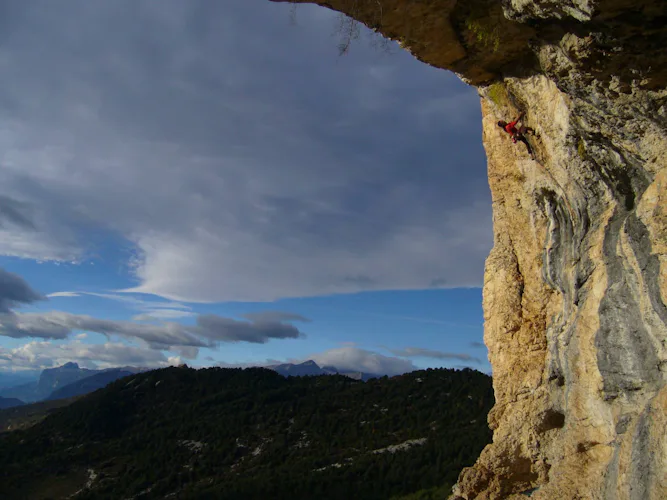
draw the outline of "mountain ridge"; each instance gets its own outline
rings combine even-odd
[[[6,409],[11,408],[17,406],[21,406],[25,404],[24,402],[16,398],[8,398],[0,397],[0,409]]]
[[[340,370],[336,367],[332,365],[328,365],[320,367],[314,360],[308,360],[300,363],[285,363],[274,365],[268,365],[266,368],[273,370],[284,376],[311,376],[334,375],[343,375],[358,380],[369,380],[373,378],[379,378],[388,374],[345,370]]]
[[[43,401],[49,401],[59,399],[64,399],[87,394],[94,391],[102,388],[114,381],[135,374],[132,372],[124,370],[120,369],[107,369],[98,373],[90,375],[79,380],[63,386],[53,391],[50,395],[43,399]]]
[[[128,366],[114,368],[100,369],[90,369],[82,368],[75,362],[68,362],[60,366],[42,370],[37,381],[0,389],[0,397],[19,399],[26,403],[31,403],[53,399],[52,394],[61,390],[67,395],[67,386],[78,383],[88,378],[108,372],[120,370],[128,373],[135,373],[148,369]],[[95,390],[101,387],[91,383],[90,390]],[[72,397],[77,389],[71,388],[72,393],[63,397]],[[114,376],[105,376],[112,382]],[[106,377],[99,377],[100,384]],[[82,383],[79,387],[85,387],[87,383]]]

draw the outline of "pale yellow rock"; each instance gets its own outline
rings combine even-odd
[[[482,91],[483,126],[494,212],[494,247],[486,263],[484,292],[485,338],[493,368],[496,405],[489,416],[495,442],[484,450],[476,465],[462,473],[454,495],[463,498],[524,498],[529,491],[535,499],[614,499],[667,498],[665,478],[665,348],[667,333],[664,319],[667,169],[649,160],[667,151],[667,133],[653,133],[651,141],[616,141],[615,147],[646,159],[651,164],[635,171],[649,180],[630,206],[628,197],[590,171],[612,166],[591,156],[586,147],[607,154],[597,143],[579,146],[577,119],[598,120],[587,104],[567,97],[546,77],[534,76],[528,79],[507,79],[502,86],[515,97],[530,104],[525,121],[541,135],[532,141],[540,162],[529,161],[522,145],[514,146],[495,122],[518,113],[510,103]],[[644,119],[638,116],[622,125],[631,129]]]

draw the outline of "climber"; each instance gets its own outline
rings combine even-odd
[[[524,143],[532,160],[535,160],[534,154],[525,134],[529,133],[535,136],[535,130],[522,124],[517,129],[517,123],[522,120],[525,113],[521,112],[519,116],[514,121],[507,123],[502,120],[498,122],[498,126],[504,129],[511,136],[513,143],[520,141]]]

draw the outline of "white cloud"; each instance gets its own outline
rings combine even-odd
[[[179,358],[185,359],[192,360],[196,359],[199,353],[199,348],[196,347],[182,346],[171,347],[170,351],[177,353]]]
[[[136,315],[132,317],[132,321],[147,321],[162,320],[177,319],[196,316],[196,314],[192,312],[179,309],[160,309],[158,308],[142,314]]]
[[[333,13],[304,8],[307,21],[297,29],[289,26],[287,8],[266,2],[260,8],[244,0],[202,3],[74,1],[32,9],[16,1],[2,13],[13,29],[4,34],[0,57],[3,84],[0,94],[0,191],[5,223],[0,223],[0,254],[39,259],[72,260],[88,257],[86,228],[113,231],[137,245],[137,286],[134,290],[186,301],[264,300],[365,290],[425,288],[444,279],[445,286],[481,286],[483,262],[491,245],[490,202],[479,135],[477,94],[453,78],[401,54],[381,59],[359,46],[358,55],[336,63],[335,42],[329,35]],[[373,113],[363,111],[372,99]]]
[[[98,297],[120,302],[139,310],[151,310],[163,308],[170,309],[179,309],[188,310],[192,307],[176,302],[168,302],[151,300],[147,300],[135,297],[125,293],[106,293],[82,291],[78,292],[62,291],[49,294],[48,297],[80,297],[84,295]]]
[[[48,298],[63,297],[79,297],[81,294],[77,292],[62,291],[60,292],[55,292],[47,295]]]
[[[393,375],[414,371],[417,368],[409,361],[401,358],[385,356],[378,353],[355,347],[342,347],[329,350],[309,356],[308,359],[312,359],[320,366],[332,365],[341,370],[359,371],[373,373],[379,373]]]
[[[113,293],[83,292],[75,292],[63,291],[49,294],[48,297],[80,297],[85,295],[108,299],[119,302],[133,309],[143,312],[132,317],[132,321],[144,321],[167,320],[179,319],[196,316],[189,306],[176,302],[168,302],[142,299],[125,294]]]
[[[388,350],[397,356],[407,358],[429,358],[443,360],[453,360],[466,361],[476,363],[481,363],[481,360],[477,357],[472,356],[466,353],[455,353],[429,349],[416,347],[408,347],[401,349],[390,349]]]
[[[88,344],[77,341],[64,344],[56,344],[45,341],[33,341],[16,348],[10,349],[0,348],[0,369],[42,369],[61,365],[71,361],[76,362],[85,367],[91,367],[106,368],[127,365],[146,367],[160,367],[172,364],[162,352],[151,349],[132,346],[121,343],[108,342],[103,344]]]
[[[178,366],[182,364],[184,364],[183,363],[182,359],[178,356],[172,356],[167,358],[168,365],[174,366]]]

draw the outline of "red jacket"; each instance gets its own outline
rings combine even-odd
[[[520,120],[516,120],[510,123],[509,123],[504,127],[506,132],[512,135],[513,136],[518,133],[518,131],[515,126],[518,122]]]

